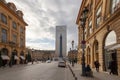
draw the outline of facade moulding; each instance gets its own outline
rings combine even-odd
[[[0,1],[0,5],[3,6],[7,11],[8,9],[8,13],[9,12],[22,22],[27,26],[29,25],[22,19],[24,18],[21,18],[12,10],[6,5],[8,4],[4,4],[6,3]]]
[[[94,36],[102,29],[105,27],[103,26],[109,25],[111,21],[115,21],[114,20],[118,15],[119,17],[120,11],[120,10],[118,11],[115,12],[117,13],[112,14],[111,17],[110,17],[106,20],[105,20],[104,24],[103,22],[101,26],[99,26],[99,28],[94,32],[93,33],[86,41],[88,41]],[[119,19],[118,17],[117,19]]]

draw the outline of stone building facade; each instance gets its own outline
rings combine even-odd
[[[29,49],[29,51],[31,54],[32,59],[35,60],[44,61],[49,60],[53,60],[55,56],[55,51],[53,50],[37,50],[33,49],[35,50]]]
[[[70,62],[75,61],[77,64],[77,58],[78,50],[72,50],[68,51],[68,59]]]
[[[82,43],[81,43],[83,38],[82,33],[83,35],[81,24],[80,17],[81,19],[83,9],[86,7],[87,7],[89,11],[87,17],[88,15],[87,20],[85,26],[85,32],[84,30],[86,44],[85,53],[85,60],[86,64],[90,64],[93,68],[94,66],[94,61],[98,60],[100,63],[100,69],[107,72],[108,70],[108,64],[110,60],[115,60],[116,64],[113,66],[116,66],[117,70],[117,74],[120,75],[120,41],[120,7],[120,1],[118,0],[82,0],[82,4],[81,4],[77,18],[76,23],[78,26],[78,35],[79,39],[78,48],[78,55],[79,63],[81,63],[82,53],[82,49],[81,47]],[[108,37],[112,32],[111,38],[108,38]],[[109,40],[113,40],[114,38],[114,42],[113,42]]]
[[[1,60],[0,58],[0,63],[4,63],[1,65],[5,65],[4,66],[10,62],[11,60],[11,64],[15,64],[24,63],[25,57],[24,58],[25,54],[25,33],[27,24],[24,20],[23,18],[23,14],[22,11],[18,10],[17,9],[14,3],[8,2],[8,3],[4,0],[0,0],[0,56]]]

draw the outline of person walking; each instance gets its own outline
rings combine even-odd
[[[117,74],[117,69],[116,71],[117,67],[115,66],[116,64],[117,63],[113,60],[112,59],[109,63],[109,65],[108,69],[110,69],[110,74]]]
[[[99,68],[100,64],[98,60],[97,59],[94,63],[95,67],[97,72],[99,72]]]
[[[74,60],[72,60],[72,67],[74,67]]]
[[[86,76],[93,77],[93,73],[91,68],[89,64],[85,67],[85,70]]]

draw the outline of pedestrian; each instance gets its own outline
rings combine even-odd
[[[117,74],[117,70],[115,69],[117,69],[115,65],[116,65],[116,64],[115,60],[111,60],[109,63],[109,65],[108,69],[110,69],[110,74]]]
[[[74,60],[72,60],[72,67],[74,67]]]
[[[97,59],[94,63],[95,67],[97,72],[99,72],[99,68],[100,64],[98,60]]]
[[[91,70],[89,63],[85,68],[85,72],[86,76],[93,77],[93,75],[92,68]]]

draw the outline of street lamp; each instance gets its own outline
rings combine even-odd
[[[33,63],[33,58],[34,54],[33,53],[34,49],[32,47],[32,65]]]
[[[81,42],[82,44],[82,76],[85,76],[85,45],[86,47],[85,42],[86,44],[85,37],[85,32],[84,34],[86,20],[87,18],[88,11],[87,7],[85,7],[82,12],[82,15],[80,19],[81,23],[82,30],[83,32],[83,36],[81,37],[83,37]]]
[[[72,51],[74,48],[74,40],[72,40],[71,44],[72,42]]]

